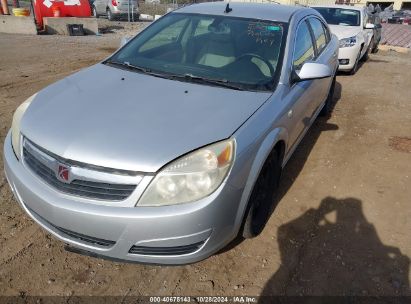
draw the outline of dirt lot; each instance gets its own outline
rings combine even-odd
[[[336,105],[330,119],[318,119],[286,167],[279,193],[280,201],[265,230],[258,238],[245,241],[204,261],[189,266],[169,267],[116,263],[66,252],[62,244],[43,231],[26,216],[15,201],[4,177],[2,157],[0,159],[0,295],[7,295],[191,295],[410,295],[411,219],[411,55],[380,52],[363,65],[355,76],[338,75],[335,96]],[[65,76],[102,59],[116,49],[120,37],[116,34],[105,34],[99,37],[17,36],[1,34],[0,39],[0,140],[2,143],[11,124],[12,114],[18,105],[36,91]]]

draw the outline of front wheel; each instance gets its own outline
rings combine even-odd
[[[335,88],[336,80],[336,76],[334,75],[331,86],[330,87],[329,93],[328,93],[326,101],[320,113],[320,116],[328,116],[331,112],[332,108],[333,98]]]
[[[349,74],[352,75],[356,74],[356,71],[357,73],[360,58],[361,50],[360,50],[357,56],[355,63],[353,67],[350,71]]]
[[[271,214],[273,209],[275,196],[278,186],[281,174],[281,166],[278,151],[274,150],[272,152],[266,161],[255,184],[250,197],[248,208],[246,212],[242,233],[244,238],[252,238],[258,236],[264,228]]]
[[[362,59],[364,62],[368,60],[369,59],[369,55],[372,51],[374,44],[374,38],[371,38],[371,40],[368,46],[367,50]]]

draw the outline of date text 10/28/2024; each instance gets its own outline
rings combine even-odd
[[[243,296],[234,296],[230,297],[224,296],[198,296],[194,297],[186,296],[153,296],[149,298],[149,303],[257,303],[257,297]]]

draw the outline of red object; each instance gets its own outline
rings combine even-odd
[[[60,165],[59,164],[58,171],[58,176],[61,180],[68,181],[69,179],[69,170],[66,166]]]
[[[117,0],[113,0],[111,1],[113,6],[117,6]]]
[[[0,0],[0,4],[2,9],[2,14],[7,15],[9,15],[10,14],[8,8],[7,0]]]
[[[43,28],[43,18],[46,17],[91,17],[91,10],[89,0],[75,0],[65,1],[57,0],[59,1],[49,0],[33,0],[33,4],[35,17],[37,25],[41,28]]]
[[[60,17],[60,8],[55,6],[52,6],[53,17]]]

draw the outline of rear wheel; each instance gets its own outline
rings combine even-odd
[[[115,20],[114,19],[114,17],[110,9],[107,9],[107,19],[111,21]]]
[[[273,210],[275,194],[278,187],[281,174],[281,166],[279,158],[279,154],[277,150],[273,150],[266,161],[254,186],[249,202],[248,208],[246,212],[242,233],[244,238],[252,238],[258,236],[264,228]]]
[[[377,53],[378,52],[378,48],[379,42],[376,42],[378,43],[374,43],[376,44],[374,45],[372,50],[371,53]]]
[[[99,18],[99,16],[95,7],[93,5],[92,9],[92,13],[95,18]]]

